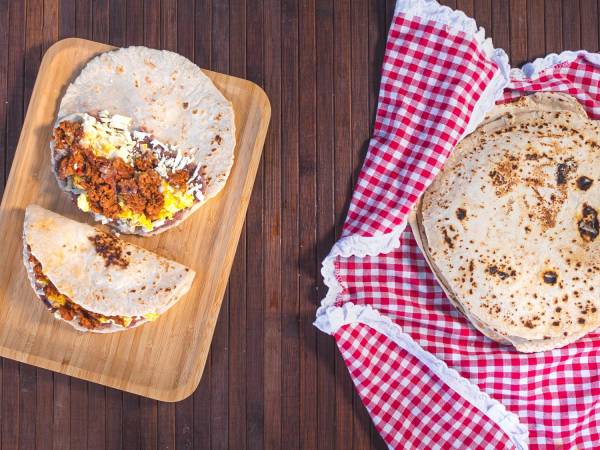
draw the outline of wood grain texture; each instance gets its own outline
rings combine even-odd
[[[317,332],[312,323],[317,305],[324,293],[319,274],[320,262],[339,233],[351,190],[365,154],[374,119],[384,46],[394,0],[0,0],[0,192],[2,196],[42,55],[58,39],[69,37],[89,38],[115,45],[142,45],[177,50],[202,67],[249,79],[269,92],[273,116],[233,266],[228,289],[203,377],[193,396],[177,404],[164,403],[7,360],[0,367],[0,444],[3,449],[29,448],[80,449],[264,449],[385,449],[356,393],[332,339]],[[552,52],[581,48],[599,50],[599,0],[449,0],[441,2],[471,14],[495,41],[506,49],[515,65]]]
[[[226,186],[215,201],[207,202],[201,214],[195,215],[176,229],[157,238],[129,238],[132,242],[182,262],[197,271],[197,277],[187,297],[195,300],[180,302],[157,322],[131,333],[117,333],[102,336],[78,333],[53,319],[36,299],[23,272],[21,242],[23,211],[30,202],[38,203],[60,213],[73,216],[75,211],[57,188],[49,167],[47,143],[62,91],[90,58],[112,47],[90,41],[70,38],[59,42],[50,48],[44,57],[34,92],[0,210],[0,233],[14,238],[5,242],[5,263],[0,269],[0,324],[0,354],[42,367],[162,400],[171,401],[181,400],[191,394],[198,384],[209,349],[211,339],[252,187],[269,119],[269,103],[263,91],[251,82],[213,72],[206,72],[231,101],[236,112],[236,161]],[[26,333],[13,326],[16,321],[21,323]],[[78,395],[85,399],[86,389],[77,390]],[[208,265],[198,265],[199,261],[214,261]],[[212,354],[220,358],[225,352],[219,351]],[[30,84],[26,72],[25,89]],[[34,55],[26,55],[26,59],[36,59]],[[80,213],[77,219],[85,220]],[[20,421],[24,425],[31,421]]]

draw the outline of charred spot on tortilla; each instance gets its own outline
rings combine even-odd
[[[557,165],[556,174],[556,181],[558,186],[563,185],[567,183],[570,174],[577,169],[577,165],[571,157],[564,162]]]
[[[108,267],[112,265],[124,268],[129,265],[129,259],[123,253],[123,242],[115,236],[111,234],[100,232],[88,238],[94,245],[96,253],[103,257],[105,261],[105,266]]]
[[[582,214],[581,218],[578,223],[578,227],[579,233],[582,239],[586,242],[590,242],[594,241],[600,232],[600,224],[599,224],[597,211],[592,207],[587,204],[584,204],[582,210]]]
[[[463,208],[458,208],[456,211],[456,217],[461,221],[465,219],[467,214],[466,210]]]
[[[491,265],[486,268],[486,272],[492,275],[496,276],[502,280],[504,280],[512,276],[512,277],[516,276],[516,271],[510,267],[507,268],[503,270],[499,268],[495,265]]]
[[[557,273],[554,271],[545,271],[543,274],[543,279],[544,283],[551,285],[555,285],[557,283],[558,277]]]
[[[593,182],[593,180],[585,176],[582,176],[577,179],[577,185],[580,190],[586,191],[592,186]]]
[[[489,171],[489,175],[492,180],[493,185],[498,186],[500,186],[506,183],[506,180],[503,174],[495,170]]]

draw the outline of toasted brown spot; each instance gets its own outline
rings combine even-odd
[[[129,260],[123,254],[123,242],[113,235],[101,232],[98,233],[88,238],[94,245],[96,253],[104,258],[106,267],[113,265],[125,268],[129,265]]]
[[[448,234],[447,230],[445,229],[442,230],[444,240],[448,245],[452,250],[454,247],[452,240]]]
[[[523,325],[528,328],[533,329],[535,326],[531,320],[528,320],[523,322]]]
[[[593,182],[593,180],[585,176],[582,176],[578,178],[576,182],[579,189],[586,191],[592,186]]]
[[[498,277],[502,280],[506,279],[510,276],[516,276],[516,271],[509,267],[502,270],[495,265],[491,265],[486,268],[486,273],[487,271],[490,275],[494,275]]]
[[[558,279],[558,276],[556,272],[552,271],[547,271],[543,273],[543,279],[544,283],[552,285],[555,285]]]
[[[579,233],[581,237],[585,242],[589,242],[593,241],[597,237],[600,232],[600,224],[599,224],[597,211],[592,207],[585,203],[583,206],[581,221],[579,219],[578,226]]]
[[[575,169],[576,165],[571,162],[569,163],[562,163],[558,164],[556,172],[557,185],[562,185],[566,184],[568,177],[569,173]]]
[[[467,212],[466,210],[462,208],[458,208],[456,211],[456,217],[461,221],[466,218]]]

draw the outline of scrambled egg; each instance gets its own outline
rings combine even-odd
[[[88,212],[90,211],[90,207],[87,196],[86,194],[82,193],[77,198],[77,204],[78,208],[84,212]]]
[[[136,213],[127,207],[125,205],[123,202],[118,202],[121,209],[121,213],[117,217],[121,219],[125,220],[133,226],[140,226],[146,231],[150,231],[154,228],[152,222],[145,214],[141,213]]]
[[[66,303],[66,298],[64,295],[60,294],[52,294],[54,293],[47,295],[48,300],[49,300],[53,307],[57,307],[64,306]]]
[[[166,220],[170,219],[179,211],[191,207],[194,203],[194,198],[193,194],[176,190],[166,182],[162,181],[162,190],[164,198],[164,205],[159,217],[159,219]]]
[[[148,313],[143,316],[146,320],[151,321],[155,321],[159,316],[159,314],[155,313]]]
[[[190,207],[194,204],[195,199],[193,194],[176,190],[166,182],[162,181],[162,191],[164,198],[164,205],[155,222],[151,221],[144,213],[136,213],[126,207],[123,202],[119,202],[122,211],[118,216],[119,219],[125,220],[133,226],[140,226],[146,231],[152,231],[155,227],[154,223],[160,221],[170,220],[177,212]]]

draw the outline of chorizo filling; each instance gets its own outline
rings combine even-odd
[[[53,283],[44,275],[41,263],[32,255],[28,246],[29,259],[35,278],[36,292],[40,293],[40,297],[47,307],[56,315],[67,321],[76,320],[79,325],[84,328],[89,330],[94,329],[108,328],[113,324],[126,328],[131,328],[142,320],[149,321],[155,320],[158,316],[157,314],[149,314],[142,316],[108,316],[92,312],[85,309],[75,303],[67,296],[59,292]]]
[[[200,172],[201,168],[188,153],[156,141],[149,134],[137,131],[130,133],[129,126],[131,120],[122,116],[112,116],[101,112],[98,118],[84,113],[82,121],[63,120],[54,130],[53,139],[55,146],[56,172],[59,179],[67,184],[71,191],[76,194],[78,207],[85,212],[91,211],[102,216],[108,222],[121,219],[131,227],[151,231],[178,217],[178,213],[191,207],[203,199],[204,184]]]

